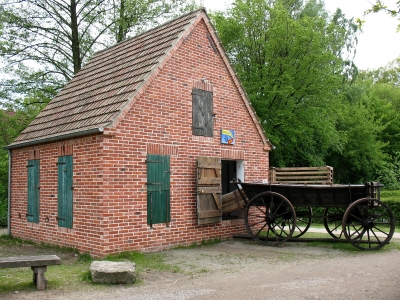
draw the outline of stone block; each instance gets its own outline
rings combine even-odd
[[[106,284],[131,284],[135,282],[136,278],[136,265],[131,262],[123,262],[101,261],[95,261],[91,263],[90,270],[93,282],[97,283]]]

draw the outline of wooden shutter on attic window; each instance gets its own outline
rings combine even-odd
[[[207,91],[194,88],[192,90],[192,131],[193,135],[202,136],[213,137],[213,96],[212,92]]]
[[[220,158],[204,157],[198,157],[197,162],[197,203],[198,225],[222,222],[222,205],[221,194],[222,190],[221,183],[221,162]]]

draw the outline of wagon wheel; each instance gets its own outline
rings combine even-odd
[[[362,250],[377,250],[388,244],[393,235],[395,228],[395,220],[392,212],[388,206],[379,200],[371,198],[362,198],[352,203],[347,209],[344,215],[342,224],[344,235],[349,242],[355,247]]]
[[[344,238],[344,237],[342,229],[342,224],[343,216],[345,212],[346,208],[340,207],[326,207],[324,211],[324,214],[323,223],[326,230],[333,238],[338,239]]]
[[[298,238],[307,232],[312,222],[312,208],[310,207],[294,207],[296,218],[296,222],[295,229],[292,235],[292,238]]]
[[[274,192],[265,192],[257,195],[248,202],[245,213],[245,225],[248,232],[254,240],[262,244],[270,244],[279,245],[287,241],[292,235],[296,227],[296,215],[293,206],[286,197]]]

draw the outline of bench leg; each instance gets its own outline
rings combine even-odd
[[[31,268],[33,271],[33,281],[35,285],[36,285],[38,290],[44,290],[47,286],[47,281],[44,275],[44,274],[47,270],[47,266],[41,266],[39,267],[31,267]]]

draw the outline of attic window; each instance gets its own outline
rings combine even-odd
[[[213,109],[213,93],[208,91],[193,88],[192,91],[192,134],[198,136],[213,137],[213,115],[212,117]]]

